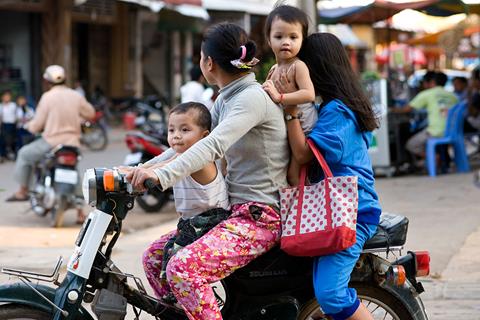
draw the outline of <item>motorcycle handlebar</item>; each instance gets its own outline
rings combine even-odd
[[[146,179],[144,182],[144,187],[150,190],[150,189],[154,189],[158,186],[157,185],[154,181],[155,180],[150,179]]]

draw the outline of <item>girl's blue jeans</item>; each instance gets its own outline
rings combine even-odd
[[[356,236],[356,243],[350,248],[334,254],[315,258],[314,262],[313,279],[316,298],[324,313],[330,316],[335,320],[343,320],[347,319],[354,314],[360,304],[355,289],[348,287],[350,279],[350,275],[362,251],[365,242],[375,234],[378,225],[361,223],[357,223]]]

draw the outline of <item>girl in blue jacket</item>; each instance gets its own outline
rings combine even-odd
[[[373,236],[377,228],[381,211],[374,185],[374,179],[371,161],[367,151],[371,138],[371,131],[379,126],[370,102],[364,93],[342,45],[338,38],[328,33],[318,33],[308,36],[301,53],[301,59],[307,64],[316,93],[323,101],[319,107],[318,120],[311,133],[306,138],[298,120],[298,108],[294,106],[285,107],[289,141],[293,156],[298,163],[306,164],[315,157],[306,143],[307,138],[313,140],[326,160],[334,176],[358,176],[358,194],[359,198],[358,209],[356,242],[352,247],[337,253],[316,258],[314,264],[314,285],[316,297],[324,313],[336,320],[341,319],[373,319],[371,314],[359,300],[355,289],[348,287],[351,273],[366,241]]]

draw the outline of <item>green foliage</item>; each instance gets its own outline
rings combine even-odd
[[[264,83],[268,75],[268,73],[271,68],[276,62],[274,57],[272,57],[262,62],[257,66],[256,71],[256,78],[259,83]]]
[[[380,79],[380,75],[375,71],[366,71],[362,73],[361,76],[362,81],[366,81],[368,82],[378,80]]]

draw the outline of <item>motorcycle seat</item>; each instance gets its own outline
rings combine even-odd
[[[375,249],[396,247],[400,247],[404,245],[406,241],[409,220],[406,217],[385,212],[381,214],[380,221],[379,225],[376,232],[374,236],[365,243],[364,249]]]
[[[81,153],[79,148],[75,146],[67,145],[60,145],[51,150],[51,154],[58,154],[64,152],[72,152],[78,155],[82,154]]]

